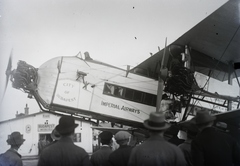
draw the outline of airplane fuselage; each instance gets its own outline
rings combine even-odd
[[[93,60],[84,60],[75,56],[73,57],[58,57],[48,61],[39,67],[38,72],[38,81],[37,85],[38,93],[41,98],[46,104],[50,110],[78,114],[84,114],[96,119],[109,120],[123,124],[134,123],[141,123],[148,118],[150,112],[156,111],[157,85],[157,81],[146,77],[131,73],[126,76],[126,70],[118,68]]]

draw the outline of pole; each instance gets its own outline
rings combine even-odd
[[[161,103],[163,91],[164,83],[163,77],[166,76],[167,72],[167,69],[165,69],[164,63],[166,51],[167,41],[167,37],[165,40],[165,46],[163,56],[162,58],[160,70],[158,78],[158,85],[157,96],[157,100],[156,104],[157,102],[156,112],[160,112]]]

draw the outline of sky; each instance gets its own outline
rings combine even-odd
[[[126,68],[127,64],[133,67],[150,57],[150,53],[156,53],[159,47],[163,50],[167,37],[167,45],[171,43],[226,2],[226,0],[30,0],[0,0],[0,96],[2,100],[0,104],[0,121],[10,119],[15,117],[16,112],[23,113],[26,102],[30,108],[30,113],[38,112],[39,108],[35,100],[27,98],[27,94],[13,88],[10,81],[3,97],[6,78],[5,71],[7,67],[8,59],[12,49],[13,60],[12,69],[15,69],[20,59],[37,68],[50,59],[59,56],[73,56],[88,51],[93,59],[105,62],[121,68]]]

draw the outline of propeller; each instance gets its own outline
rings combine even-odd
[[[11,71],[12,67],[12,58],[13,50],[11,50],[11,51],[8,62],[7,68],[5,73],[6,75],[6,81],[4,90],[3,95],[1,102],[2,102],[3,99],[8,85],[10,74],[11,76],[12,70]]]

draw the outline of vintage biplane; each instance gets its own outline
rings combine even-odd
[[[150,112],[157,111],[165,111],[167,119],[175,120],[177,114],[181,114],[181,119],[177,118],[179,123],[186,120],[189,114],[194,114],[194,104],[190,102],[194,100],[204,102],[223,107],[227,110],[231,110],[231,102],[237,103],[237,109],[239,109],[240,96],[234,96],[208,91],[205,86],[213,79],[223,82],[227,80],[230,85],[233,78],[237,79],[239,85],[238,77],[240,76],[240,33],[239,29],[240,25],[240,0],[230,0],[176,40],[132,69],[128,68],[126,70],[92,59],[88,52],[84,52],[85,58],[80,53],[75,56],[67,56],[57,57],[49,60],[43,64],[38,69],[32,66],[23,61],[19,61],[16,69],[11,70],[11,56],[6,73],[7,81],[11,80],[13,88],[19,89],[27,93],[29,98],[34,98],[37,102],[42,110],[52,113],[65,114],[71,115],[89,121],[93,120],[97,124],[101,121],[107,121],[112,122],[112,127],[115,124],[125,125],[137,128],[143,127],[142,122],[147,119]],[[200,86],[195,73],[201,73],[207,77],[205,83]],[[210,98],[221,99],[222,103],[214,102],[205,98]],[[163,102],[161,106],[161,101],[167,103],[166,110]],[[239,118],[239,111],[236,111],[238,115],[234,119]],[[224,122],[224,117],[220,119]]]

